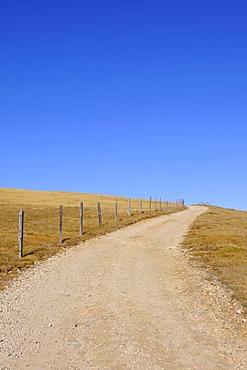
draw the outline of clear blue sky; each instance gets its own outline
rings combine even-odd
[[[155,196],[173,200],[184,197],[187,204],[204,201],[217,205],[247,210],[247,2],[239,0],[159,0],[48,0],[0,0],[0,114],[1,136],[0,155],[1,175],[0,187],[25,188],[29,189],[74,191],[140,197]]]

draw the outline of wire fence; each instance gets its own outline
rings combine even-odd
[[[65,200],[65,204],[59,206],[57,202],[49,205],[48,202],[26,202],[21,205],[4,203],[0,204],[0,270],[8,270],[8,265],[14,264],[10,261],[15,261],[19,254],[19,258],[35,255],[50,255],[52,247],[75,245],[96,235],[101,235],[146,218],[178,211],[184,208],[184,200],[181,199],[175,202],[168,201],[160,198],[140,199],[113,198],[102,196],[99,201],[87,200],[70,205]]]
[[[97,202],[97,204],[88,206],[82,202],[77,206],[66,206],[60,205],[59,210],[53,207],[41,209],[40,208],[34,209],[30,212],[22,210],[19,213],[19,230],[18,234],[19,248],[19,258],[23,257],[24,239],[27,245],[43,243],[54,244],[54,239],[59,233],[59,245],[67,241],[76,237],[96,233],[99,227],[105,227],[105,232],[109,231],[107,226],[111,228],[112,222],[125,224],[126,217],[133,217],[134,222],[142,218],[143,215],[149,217],[148,213],[155,212],[162,212],[169,213],[184,207],[184,198],[175,202],[158,200],[150,198],[149,200],[144,200],[128,199],[127,205],[126,203],[114,201],[111,208],[103,202]],[[142,216],[136,219],[137,214]]]

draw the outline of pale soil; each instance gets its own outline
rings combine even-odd
[[[194,206],[185,211],[144,221],[108,235],[94,239],[54,257],[26,272],[6,290],[0,294],[0,369],[20,370],[25,369],[39,370],[82,369],[211,369],[247,369],[246,339],[244,332],[246,324],[239,310],[241,305],[231,299],[231,294],[218,284],[207,278],[207,274],[190,262],[187,253],[179,247],[182,237],[192,221],[207,208]]]

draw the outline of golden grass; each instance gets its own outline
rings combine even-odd
[[[32,265],[37,261],[47,258],[56,253],[62,248],[78,244],[95,236],[101,235],[146,218],[178,211],[183,207],[177,208],[174,203],[172,209],[158,210],[149,212],[148,209],[149,200],[143,200],[143,213],[139,213],[139,199],[131,199],[131,207],[132,215],[128,216],[126,211],[128,202],[126,198],[79,193],[53,192],[27,191],[28,190],[6,189],[0,188],[0,290],[4,287],[9,280],[17,275],[19,271]],[[25,214],[24,233],[24,257],[19,260],[18,253],[18,214],[20,210],[24,210]],[[59,245],[59,206],[64,205],[63,212],[63,246]],[[79,236],[79,203],[84,202],[84,219],[83,236]],[[99,200],[101,203],[103,223],[101,227],[98,226],[97,203]],[[118,200],[118,222],[116,223],[114,219],[114,202]],[[159,209],[159,202],[157,202],[157,209]]]
[[[247,314],[247,212],[217,207],[209,206],[209,210],[205,213],[199,216],[193,224],[184,241],[183,246],[189,249],[193,257],[199,261],[223,283],[233,291],[234,295],[242,304]]]

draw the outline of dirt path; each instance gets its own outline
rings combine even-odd
[[[20,370],[29,368],[33,370],[94,369],[217,369],[247,369],[246,340],[243,334],[243,321],[237,313],[238,306],[229,299],[229,294],[223,288],[205,279],[205,274],[190,263],[187,254],[180,249],[178,245],[190,223],[206,208],[198,207],[191,207],[186,211],[141,222],[103,237],[97,238],[54,257],[26,272],[8,289],[0,294],[0,369]]]

